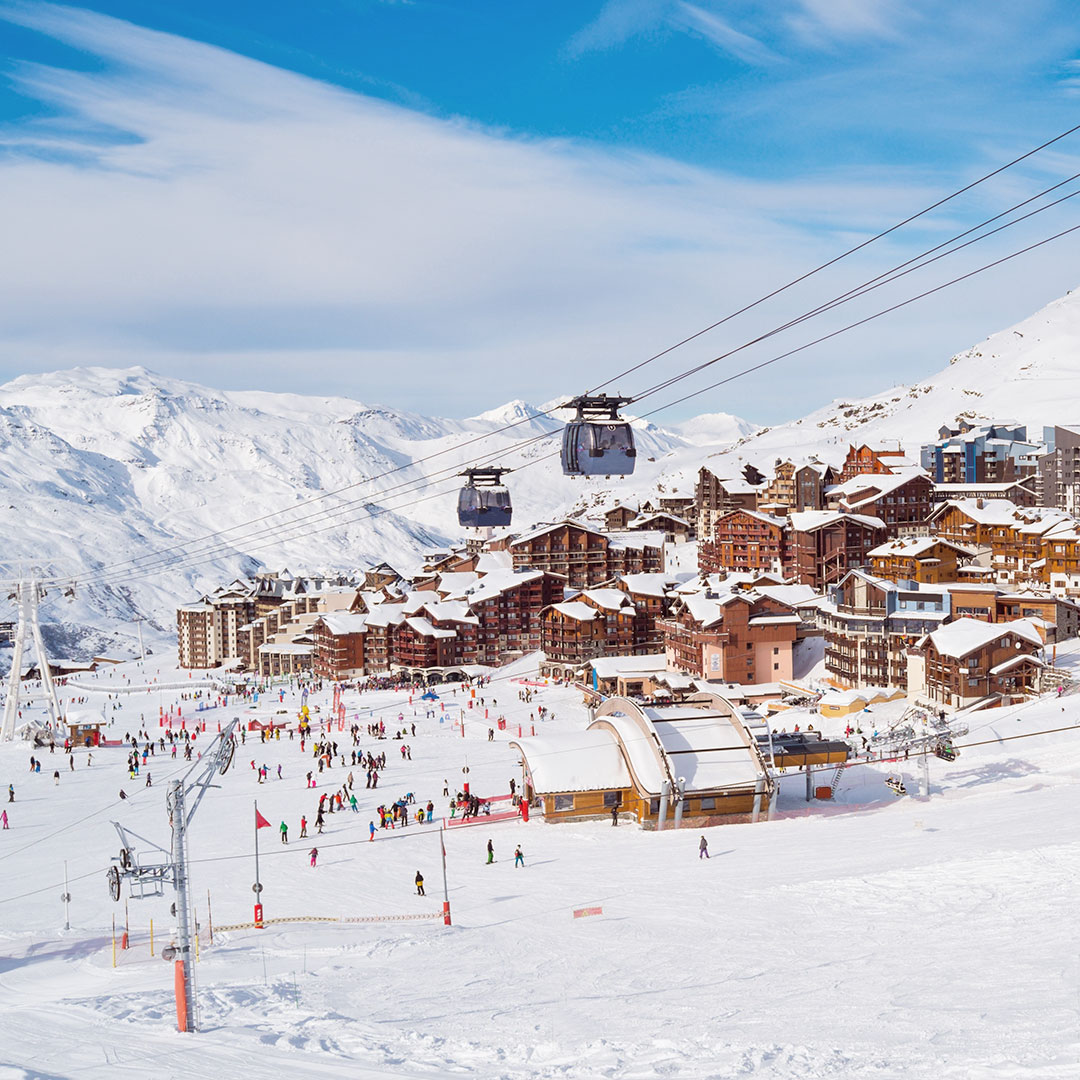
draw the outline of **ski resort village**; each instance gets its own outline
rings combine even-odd
[[[1080,291],[1077,286],[1080,25],[1074,5],[865,0],[562,0],[498,4],[366,0],[317,4],[0,0],[0,191],[6,211],[0,293],[0,1080],[1080,1080]]]

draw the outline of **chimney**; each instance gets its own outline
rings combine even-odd
[[[980,497],[976,501],[976,505],[978,509],[984,509],[984,499]]]

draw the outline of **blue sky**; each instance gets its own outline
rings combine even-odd
[[[467,415],[519,396],[538,403],[632,364],[1079,120],[1080,20],[1071,4],[902,0],[625,0],[557,2],[319,0],[309,3],[100,3],[80,8],[0,1],[0,196],[12,215],[0,277],[0,377],[85,363],[136,364],[220,386],[335,393],[422,411]],[[671,417],[725,410],[770,423],[824,402],[930,373],[958,350],[1077,285],[1075,240],[1067,239],[904,314],[875,324],[790,365],[685,404]],[[826,275],[654,365],[659,376],[709,357],[1077,170],[1078,136]],[[854,311],[857,316],[1079,220],[1069,203]]]

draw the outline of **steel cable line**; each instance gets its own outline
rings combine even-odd
[[[831,338],[874,320],[953,285],[1001,264],[1072,232],[1076,229],[1070,228],[1032,244],[950,280],[907,299],[885,308],[869,316],[846,325],[838,329],[757,364],[742,369],[708,386],[701,388],[656,408],[638,415],[642,419],[655,415],[659,412],[723,385],[747,374],[754,372],[805,350]],[[933,262],[947,254],[950,254],[1022,221],[1073,197],[1077,191],[1056,201],[1029,213],[992,231],[988,232],[942,254],[937,255],[918,266],[910,266],[890,279],[882,280],[887,275],[878,275],[877,279],[872,279],[876,284],[857,287],[857,290],[848,290],[847,299],[852,299],[882,285]],[[634,397],[635,401],[642,400],[693,374],[731,355],[727,353],[694,368],[687,372],[642,391]],[[146,574],[169,568],[180,568],[191,565],[198,565],[198,560],[213,561],[208,552],[194,552],[176,557],[173,567],[166,565],[150,566],[145,569]],[[329,526],[313,529],[305,528],[299,533],[291,534],[286,537],[276,537],[279,543],[315,532],[325,531],[326,528],[335,528],[348,523],[347,521],[332,521]],[[792,320],[790,325],[796,325],[820,311],[827,310],[847,300],[839,300],[822,306],[796,320]],[[416,481],[397,486],[419,491],[434,482],[428,478],[420,478]],[[526,440],[519,444],[519,448],[555,437],[559,432],[551,432]],[[113,584],[113,580],[102,574],[87,579],[87,584]],[[387,512],[401,507],[391,507],[362,514],[351,520],[360,520]],[[124,573],[114,580],[135,580],[145,574]],[[330,512],[337,515],[351,512],[351,506],[345,506]],[[765,339],[780,331],[773,330],[755,341]],[[309,516],[321,519],[326,518],[322,512]],[[449,489],[430,497],[440,497],[454,489]],[[298,526],[301,522],[295,521],[284,527]],[[258,535],[274,531],[273,529],[263,529]],[[158,563],[166,555],[162,552],[158,557]],[[744,345],[731,352],[735,352],[748,346]],[[429,500],[411,500],[412,503]],[[857,292],[858,288],[863,288],[863,293]],[[991,221],[1000,218],[1000,213]],[[908,260],[904,265],[908,265],[912,260]],[[448,468],[439,472],[449,472]],[[1003,213],[1009,213],[1015,207]],[[946,245],[953,241],[945,241]],[[964,235],[971,231],[967,230]],[[196,560],[193,564],[191,560]]]
[[[883,273],[731,350],[637,394],[634,400],[639,400],[679,382],[716,363],[816,316],[893,282],[913,272],[1052,208],[1076,196],[1080,191],[1075,191],[956,246],[948,246],[1080,177],[1078,173],[1030,197]],[[318,511],[293,520],[282,526],[269,526],[245,537],[237,537],[227,545],[214,545],[202,551],[189,551],[177,558],[179,562],[187,562],[196,555],[212,558],[212,553],[221,550],[222,557],[235,550],[235,544],[250,542],[282,528],[294,528],[305,522],[350,513],[356,504],[369,504],[371,499],[352,501],[328,511]],[[420,490],[431,485],[442,474],[457,470],[456,464],[429,476],[403,482],[379,494],[383,496],[402,490]],[[495,456],[502,457],[555,436],[558,431],[520,441]],[[152,552],[138,558],[151,561],[144,569],[169,568],[168,550],[156,556]],[[90,579],[90,583],[112,584],[105,575]],[[117,571],[118,578],[128,579],[134,575]],[[646,416],[654,415],[657,410],[651,410]]]
[[[323,531],[306,529],[307,523],[347,515],[376,501],[395,500],[425,489],[451,476],[456,476],[461,466],[457,464],[437,470],[431,474],[400,483],[368,497],[348,501],[332,508],[312,512],[283,523],[270,525],[243,536],[172,555],[170,549],[138,557],[144,560],[144,565],[133,567],[129,570],[101,568],[92,575],[77,581],[81,585],[114,584],[144,576],[145,572],[166,570],[195,558],[211,561],[240,553],[236,545],[253,543],[264,537],[279,541],[302,537],[306,531]],[[560,433],[554,432],[531,437],[493,454],[487,454],[472,461],[504,460],[508,454],[516,453]],[[380,506],[366,515],[331,523],[331,527],[369,516],[376,516],[426,500],[409,500],[390,508]],[[439,494],[446,494],[461,487],[459,482]],[[283,538],[280,533],[303,527],[302,531],[290,533]],[[197,539],[186,543],[195,544],[202,542]]]
[[[855,328],[859,327],[977,275],[1079,230],[1080,224],[1068,228],[954,278],[817,338],[757,364],[734,373],[707,386],[691,392],[641,415],[646,417],[722,386],[736,379],[760,370]],[[641,394],[642,398],[657,391],[651,390]]]
[[[748,311],[905,226],[1076,132],[1080,125],[1076,125],[1015,158],[858,244],[718,321],[647,359],[615,375],[598,385],[596,389],[637,370],[717,327]],[[417,464],[421,464],[485,439],[556,411],[557,405],[478,436],[454,447],[449,447],[411,462],[310,498],[300,505],[309,505],[397,473]],[[163,549],[160,553],[170,552],[204,540],[226,536],[258,523],[297,510],[300,506],[273,512],[209,534],[197,540],[183,541]],[[101,571],[134,564],[153,557],[155,552],[104,566]]]
[[[1076,132],[1080,129],[1080,125],[1076,125],[973,181],[886,229],[857,244],[844,252],[808,271],[660,352],[600,383],[588,393],[594,393],[601,387],[635,372],[645,366],[788,290],[918,219]]]
[[[384,506],[372,510],[355,513],[354,517],[331,521],[316,527],[305,526],[298,532],[270,538],[275,542],[284,543],[349,525],[357,521],[373,519],[451,494],[459,489],[460,485],[455,483],[450,486],[416,499],[411,492],[403,492],[394,498],[404,500],[400,505]],[[108,586],[155,576],[166,571],[175,571],[192,568],[230,557],[230,551],[223,551],[216,554],[194,554],[190,556],[179,556],[176,561],[162,567],[140,568],[137,572],[124,574],[113,579],[86,579],[79,584]],[[557,456],[557,454],[548,454],[520,466],[515,471],[520,472],[526,468]],[[553,433],[539,439],[553,438],[558,433]]]
[[[634,401],[657,391],[668,388],[717,363],[739,353],[792,327],[868,294],[903,277],[997,234],[1055,207],[1080,194],[1079,189],[953,247],[948,247],[958,240],[1070,182],[1080,177],[1079,173],[1012,207],[880,274],[834,298],[713,358],[653,385],[635,396]]]

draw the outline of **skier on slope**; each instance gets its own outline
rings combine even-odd
[[[494,852],[492,840],[490,838],[487,843],[487,865],[494,863]]]

